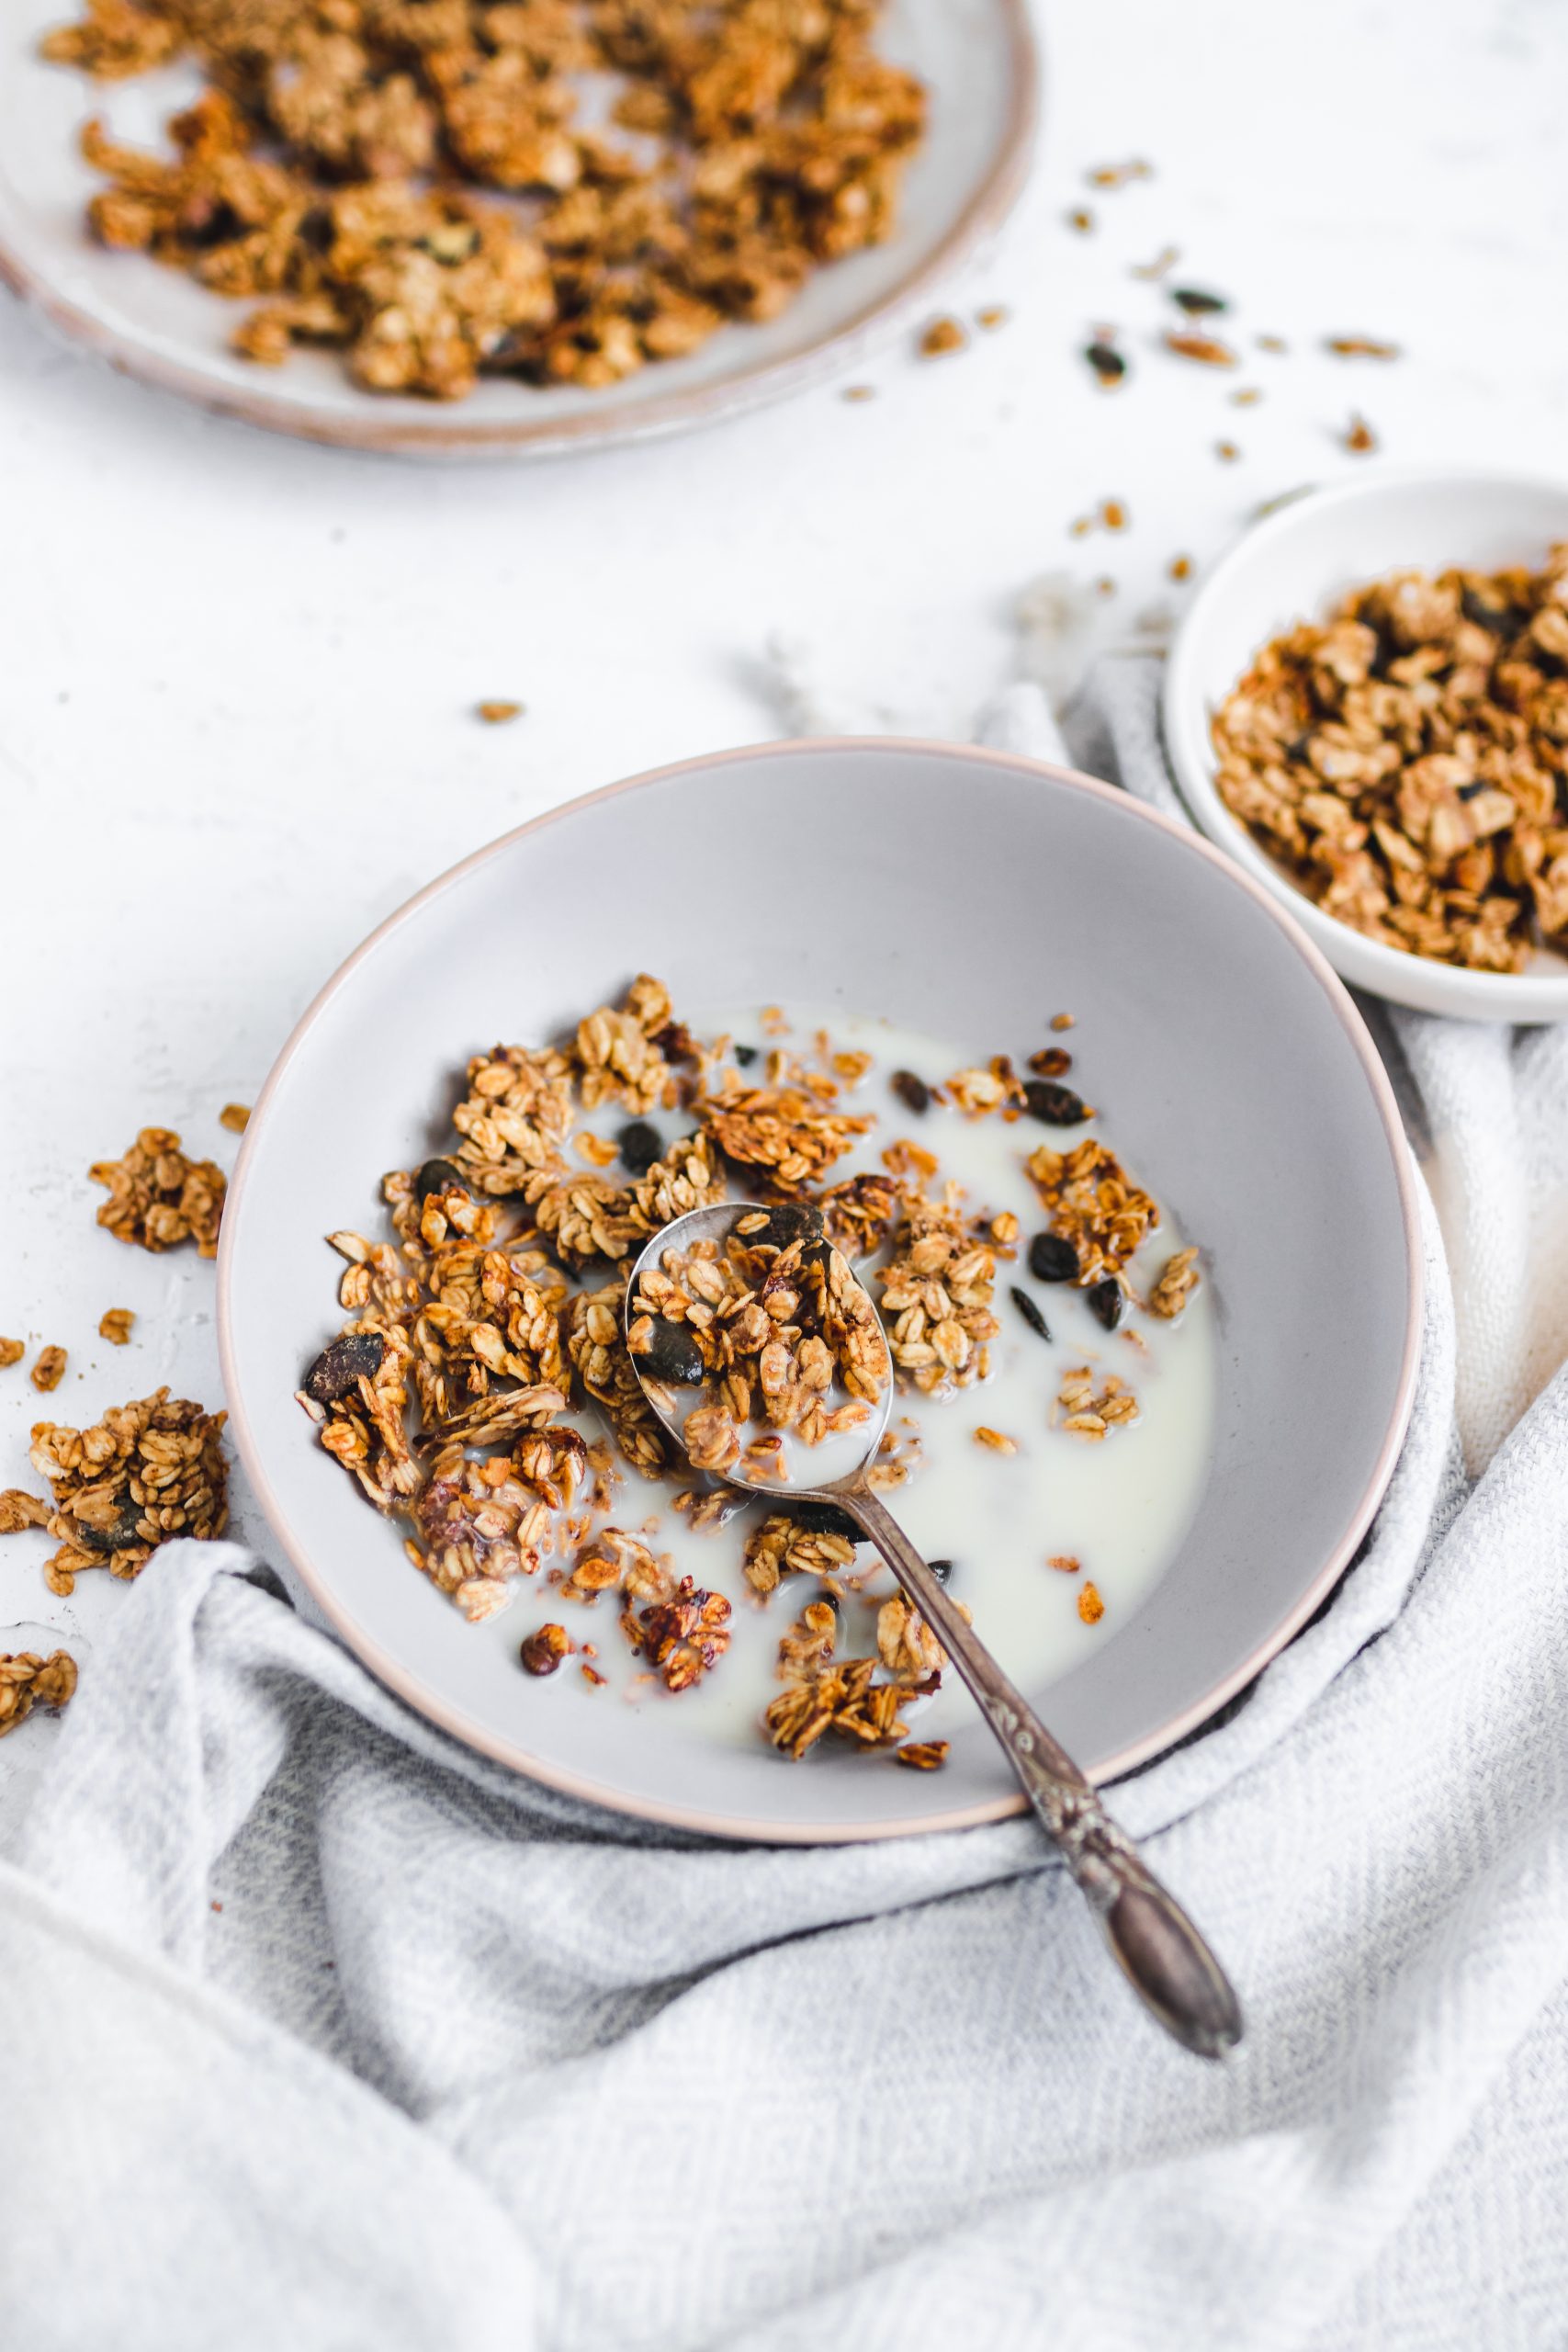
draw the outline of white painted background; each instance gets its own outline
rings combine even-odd
[[[38,1399],[22,1367],[0,1374],[0,1485],[27,1481],[27,1428],[39,1416],[81,1421],[159,1383],[216,1405],[211,1268],[188,1252],[151,1259],[96,1229],[86,1166],[155,1123],[231,1166],[219,1107],[254,1095],[301,1006],[366,931],[433,874],[524,818],[624,773],[787,729],[764,655],[775,637],[806,646],[824,718],[849,726],[962,737],[1017,659],[1011,615],[1021,587],[1057,567],[1119,582],[1097,625],[1111,642],[1153,605],[1180,605],[1163,576],[1173,553],[1212,560],[1263,499],[1355,468],[1336,439],[1354,404],[1395,459],[1483,458],[1567,471],[1568,10],[1553,0],[1066,0],[1044,12],[1046,115],[1033,185],[998,246],[950,289],[954,311],[1003,301],[1012,322],[953,359],[918,361],[905,340],[854,372],[878,397],[851,405],[835,386],[701,436],[594,459],[444,470],[315,450],[197,414],[82,360],[0,300],[0,1332],[69,1346],[72,1367],[53,1399]],[[1168,242],[1182,248],[1177,277],[1233,297],[1232,337],[1278,332],[1292,348],[1229,378],[1160,355],[1165,300],[1128,273]],[[41,1536],[0,1544],[0,1648],[51,1625],[83,1653],[126,1591],[95,1574],[62,1604],[41,1584]],[[1134,373],[1119,394],[1098,393],[1078,354],[1099,321],[1119,325]],[[48,1754],[47,1724],[0,1747],[12,1804]],[[1399,340],[1397,366],[1331,359],[1321,338],[1348,331]],[[1131,508],[1128,534],[1074,542],[1066,524],[1108,494]],[[1085,168],[1142,153],[1156,176],[1107,197],[1085,189]],[[107,1305],[138,1310],[134,1346],[116,1351],[94,1335]],[[485,729],[470,706],[505,695],[529,707],[514,726]],[[1227,404],[1238,379],[1265,389],[1257,409]],[[1077,203],[1097,212],[1092,236],[1064,225]],[[265,1541],[240,1490],[238,1530]]]

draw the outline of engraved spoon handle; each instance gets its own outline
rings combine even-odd
[[[1242,2037],[1242,2017],[1236,1996],[1204,1939],[1106,1812],[1097,1792],[1006,1676],[874,1491],[846,1485],[830,1497],[860,1525],[945,1647],[1010,1763],[1045,1830],[1062,1853],[1122,1968],[1148,2009],[1175,2039],[1200,2055],[1218,2059]]]

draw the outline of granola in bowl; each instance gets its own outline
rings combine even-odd
[[[87,0],[84,15],[46,36],[42,55],[108,85],[182,60],[200,74],[201,93],[167,123],[172,153],[150,153],[88,122],[82,152],[106,183],[87,208],[92,233],[109,249],[146,254],[251,306],[232,346],[257,367],[280,367],[300,345],[339,352],[353,380],[367,390],[460,400],[486,375],[594,390],[695,350],[725,325],[774,318],[823,266],[884,241],[894,228],[902,172],[925,133],[925,89],[876,48],[876,8],[865,0],[820,0],[784,9],[767,0],[711,11],[677,0],[554,0],[547,6],[445,0],[401,7],[361,0]]]
[[[298,1396],[326,1449],[400,1531],[411,1563],[474,1624],[512,1612],[506,1640],[521,1680],[629,1700],[654,1724],[672,1693],[726,1739],[761,1734],[789,1758],[844,1746],[940,1770],[947,1747],[926,1738],[925,1714],[942,1707],[945,1656],[849,1521],[829,1507],[790,1503],[791,1484],[821,1483],[823,1449],[850,1442],[892,1382],[891,1417],[871,1469],[987,1634],[1024,1673],[1089,1640],[1090,1622],[1047,1561],[1089,1559],[1111,1629],[1172,1548],[1204,1474],[1213,1369],[1203,1262],[1098,1135],[1099,1114],[1062,1080],[1074,1056],[1036,1039],[1034,1075],[1002,1054],[978,1060],[881,1023],[783,1011],[682,1022],[660,982],[645,976],[558,1037],[473,1055],[434,1155],[382,1180],[389,1234],[334,1230],[344,1325],[306,1367]],[[728,1200],[750,1204],[726,1238],[642,1255],[674,1217]],[[1117,1457],[1150,1465],[1155,1501],[1096,1470],[1094,1444],[1114,1434]],[[687,1408],[682,1457],[643,1393],[638,1363]],[[738,1464],[767,1491],[752,1500],[723,1483]]]
[[[1541,569],[1399,571],[1348,594],[1323,623],[1303,622],[1269,643],[1213,718],[1217,787],[1224,803],[1323,911],[1379,944],[1480,972],[1521,974],[1540,947],[1568,952],[1568,543],[1555,548]]]

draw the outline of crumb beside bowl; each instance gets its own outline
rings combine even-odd
[[[1568,1019],[1568,958],[1540,950],[1517,975],[1472,969],[1404,951],[1357,932],[1314,905],[1219,797],[1212,728],[1214,714],[1267,644],[1302,620],[1322,621],[1350,591],[1406,567],[1433,574],[1453,567],[1483,571],[1543,563],[1552,544],[1568,538],[1568,482],[1457,469],[1389,469],[1296,499],[1247,533],[1216,568],[1194,601],[1172,650],[1164,687],[1163,721],[1167,750],[1179,789],[1202,831],[1290,910],[1345,980],[1399,1004],[1461,1018],[1532,1023]]]

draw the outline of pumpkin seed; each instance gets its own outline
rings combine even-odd
[[[1125,1305],[1125,1295],[1115,1277],[1108,1277],[1089,1287],[1086,1295],[1091,1312],[1107,1331],[1113,1331],[1122,1321]]]
[[[317,1358],[305,1375],[302,1385],[307,1396],[321,1404],[334,1403],[353,1393],[361,1376],[373,1379],[380,1368],[385,1353],[386,1341],[376,1332],[346,1333],[331,1343]]]
[[[1033,1238],[1029,1250],[1029,1267],[1032,1275],[1043,1282],[1056,1283],[1077,1281],[1079,1270],[1077,1253],[1072,1242],[1054,1233],[1044,1232]]]
[[[642,1176],[660,1159],[662,1149],[661,1140],[657,1129],[647,1120],[637,1120],[631,1123],[618,1132],[616,1142],[623,1163],[634,1176]]]
[[[1010,1287],[1010,1296],[1022,1317],[1043,1340],[1050,1341],[1052,1335],[1043,1313],[1028,1293],[1017,1285]]]
[[[1081,1124],[1089,1114],[1080,1097],[1070,1088],[1054,1080],[1036,1079],[1027,1082],[1024,1088],[1026,1108],[1032,1116],[1049,1125],[1065,1126]]]

